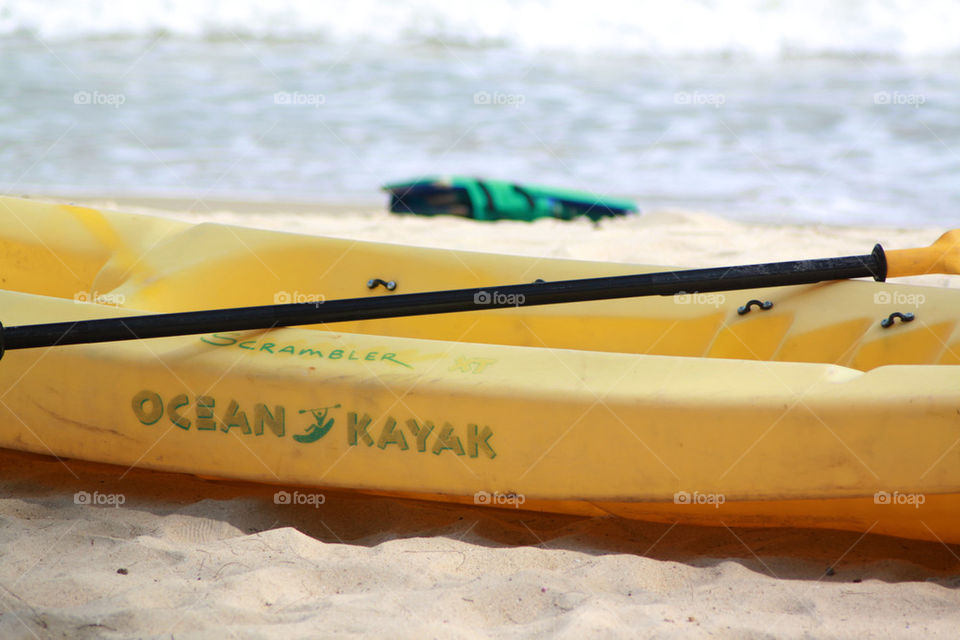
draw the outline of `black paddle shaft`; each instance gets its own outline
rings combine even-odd
[[[0,327],[0,358],[4,350],[165,337],[219,332],[268,329],[277,327],[471,311],[633,297],[724,291],[804,284],[869,276],[879,281],[885,280],[887,267],[883,248],[878,244],[869,255],[605,277],[479,288],[463,289],[326,301],[146,315],[57,323]]]

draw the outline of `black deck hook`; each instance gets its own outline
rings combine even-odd
[[[902,323],[912,322],[915,318],[915,314],[909,312],[905,313],[897,312],[893,312],[886,318],[882,319],[880,324],[884,328],[889,328],[894,325],[896,317],[900,319]]]
[[[738,307],[737,313],[740,315],[744,315],[750,312],[753,306],[757,306],[762,310],[770,310],[774,305],[772,301],[761,301],[756,299],[752,299],[742,306]]]
[[[397,286],[396,282],[392,280],[388,281],[378,278],[373,278],[368,281],[367,285],[370,290],[374,289],[380,285],[384,286],[387,290],[391,291],[395,290]]]

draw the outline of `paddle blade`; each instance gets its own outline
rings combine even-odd
[[[960,228],[945,233],[929,247],[886,251],[886,258],[888,267],[887,272],[888,277],[899,277],[930,274],[960,274]]]

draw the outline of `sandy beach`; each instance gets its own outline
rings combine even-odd
[[[960,626],[960,547],[852,532],[706,528],[425,503],[330,491],[322,505],[277,505],[273,488],[0,451],[0,636],[7,638],[205,638],[378,637],[423,638],[608,637],[815,638],[955,637]],[[455,218],[396,217],[378,210],[301,206],[292,211],[258,205],[91,199],[79,203],[127,211],[167,215],[195,222],[215,222],[358,239],[525,255],[685,266],[705,266],[866,253],[877,241],[890,248],[921,246],[932,242],[943,229],[751,225],[697,212],[661,210],[593,225],[586,221],[482,224]],[[76,492],[123,495],[122,505],[76,505]],[[958,286],[959,277],[926,276],[912,281],[931,286]]]
[[[960,541],[955,509],[960,447],[955,293],[823,284],[765,301],[727,298],[709,317],[692,305],[666,313],[647,301],[527,319],[479,309],[476,334],[469,315],[403,318],[406,334],[370,324],[292,338],[222,339],[215,354],[205,337],[147,339],[126,318],[112,326],[143,342],[70,348],[62,328],[0,330],[1,413],[7,417],[0,452],[0,640],[62,638],[914,638],[960,638],[960,546],[939,539]],[[502,0],[487,2],[139,0],[135,2],[0,2],[0,195],[347,240],[312,244],[270,238],[263,253],[239,246],[258,234],[201,228],[177,237],[168,221],[107,223],[82,211],[50,219],[30,206],[0,213],[0,322],[8,328],[132,312],[187,310],[413,292],[495,278],[534,284],[536,257],[690,268],[849,256],[928,245],[959,224],[960,3],[929,0],[804,1]],[[556,212],[565,200],[630,199],[643,214],[606,220],[479,221],[387,213],[391,184],[473,185],[422,200],[430,205],[492,216]],[[616,512],[617,500],[674,500],[659,523],[397,498],[441,494],[467,502],[476,489],[584,514]],[[523,446],[499,449],[498,463],[543,455],[520,475],[489,465],[455,488],[442,451],[474,470],[485,420]],[[699,488],[678,483],[716,475],[716,497],[730,498],[724,526],[700,527],[668,521]],[[479,269],[406,251],[355,252],[352,240],[533,257],[532,262],[482,258]],[[375,412],[383,431],[363,442],[380,457],[345,460],[339,447],[293,448],[331,432],[327,409],[342,411],[340,447],[356,446],[360,421]],[[301,504],[277,503],[280,487],[151,470],[185,470],[265,482],[328,482]],[[825,512],[846,531],[733,527],[770,517],[753,501],[807,526],[810,512]],[[882,518],[857,531],[881,509],[883,491],[914,501],[890,503],[922,540],[884,537]],[[680,472],[672,485],[644,456],[659,456],[632,424],[662,439]],[[213,432],[216,416],[223,436],[266,435],[258,449],[240,440],[189,440],[176,429]],[[391,459],[395,424],[406,425],[421,458]],[[960,276],[922,275],[894,282],[958,289]],[[399,342],[401,335],[482,343],[514,340],[518,347]],[[930,254],[903,251],[890,265],[928,271]],[[388,392],[432,411],[393,417]],[[362,494],[351,487],[420,491],[419,477],[430,477],[429,493]],[[406,346],[433,359],[428,369],[399,362]],[[113,461],[117,466],[41,455],[49,440],[61,454]],[[272,476],[240,467],[265,451]],[[405,365],[387,376],[341,364]],[[466,449],[449,446],[447,426],[465,431]],[[750,355],[785,367],[719,359]],[[605,347],[655,356],[583,353]],[[133,421],[170,429],[156,438]],[[158,342],[173,358],[148,357]],[[560,442],[579,424],[582,438]],[[731,471],[750,455],[751,470]]]

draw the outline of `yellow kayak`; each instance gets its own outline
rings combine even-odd
[[[283,500],[305,487],[332,487],[451,502],[711,525],[832,528],[960,543],[960,291],[864,281],[838,282],[723,293],[651,297],[348,322],[331,325],[11,350],[0,361],[0,446],[68,458],[274,484]],[[0,321],[6,326],[293,302],[312,302],[655,271],[654,267],[501,256],[296,235],[0,198]]]

